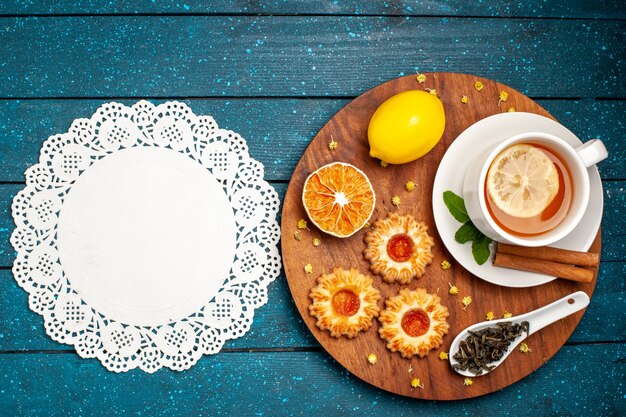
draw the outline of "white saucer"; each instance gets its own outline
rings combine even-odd
[[[438,232],[447,249],[457,262],[475,276],[495,284],[510,287],[529,287],[543,284],[555,280],[554,276],[494,267],[492,264],[494,248],[492,243],[492,256],[482,265],[478,265],[472,256],[470,243],[460,244],[454,240],[455,233],[461,225],[449,212],[443,201],[443,191],[451,190],[462,197],[464,176],[470,164],[476,156],[503,139],[525,132],[538,131],[549,133],[562,138],[575,147],[583,143],[571,131],[553,120],[531,113],[513,112],[494,115],[477,122],[460,134],[447,150],[440,164],[434,181],[432,202],[434,218]],[[601,180],[596,166],[588,169],[590,180],[590,203],[579,225],[566,237],[550,246],[573,250],[587,251],[593,242],[600,226],[603,209],[603,193]]]

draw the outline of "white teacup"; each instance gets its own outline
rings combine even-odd
[[[578,225],[586,210],[589,200],[590,186],[588,168],[605,159],[609,155],[601,140],[593,139],[576,148],[557,136],[540,132],[526,132],[506,139],[490,149],[479,157],[470,165],[464,181],[463,194],[467,211],[474,225],[484,234],[494,240],[517,245],[534,247],[548,245],[560,240],[566,236]],[[561,223],[553,229],[541,234],[525,237],[514,235],[503,230],[490,215],[485,198],[484,186],[488,171],[494,158],[506,148],[517,143],[529,143],[542,144],[546,147],[555,151],[561,158],[570,171],[573,187],[573,193],[569,212]]]

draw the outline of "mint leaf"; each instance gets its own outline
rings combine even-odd
[[[489,245],[492,240],[480,232],[471,221],[466,209],[463,198],[451,191],[445,191],[443,194],[443,199],[446,206],[454,218],[463,224],[455,234],[455,240],[462,244],[472,241],[472,253],[477,264],[481,265],[486,262],[490,255]]]
[[[471,221],[468,221],[462,225],[457,231],[455,235],[455,240],[462,244],[471,241],[476,240],[484,236],[473,224]]]
[[[470,220],[469,216],[465,207],[463,198],[462,198],[451,191],[445,191],[443,194],[443,199],[446,206],[449,210],[453,217],[458,221],[462,223],[466,223]]]
[[[489,245],[492,240],[484,235],[481,234],[479,238],[472,241],[472,253],[474,258],[476,262],[480,265],[484,264],[489,257],[490,253]]]

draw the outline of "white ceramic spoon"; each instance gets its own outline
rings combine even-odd
[[[505,322],[520,323],[527,320],[529,324],[529,331],[527,335],[525,331],[513,341],[500,360],[490,363],[489,366],[493,366],[492,370],[499,366],[518,345],[527,337],[547,326],[584,308],[589,304],[590,300],[588,295],[582,291],[578,291],[560,299],[550,304],[533,311],[520,315],[508,318],[481,322],[468,327],[459,333],[453,341],[450,347],[449,354],[449,360],[451,365],[459,364],[453,357],[456,352],[458,352],[460,342],[469,336],[468,331],[478,331],[488,327],[492,327],[501,322]],[[470,377],[478,376],[468,371],[456,370],[459,374]],[[492,372],[484,370],[482,376]]]

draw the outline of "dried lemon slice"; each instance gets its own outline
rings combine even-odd
[[[557,170],[554,164],[547,154],[540,149],[528,144],[517,144],[507,148],[497,155],[492,163],[487,176],[487,189],[491,198],[498,208],[512,216],[520,218],[529,218],[540,214],[554,199],[559,189],[559,178]]]

